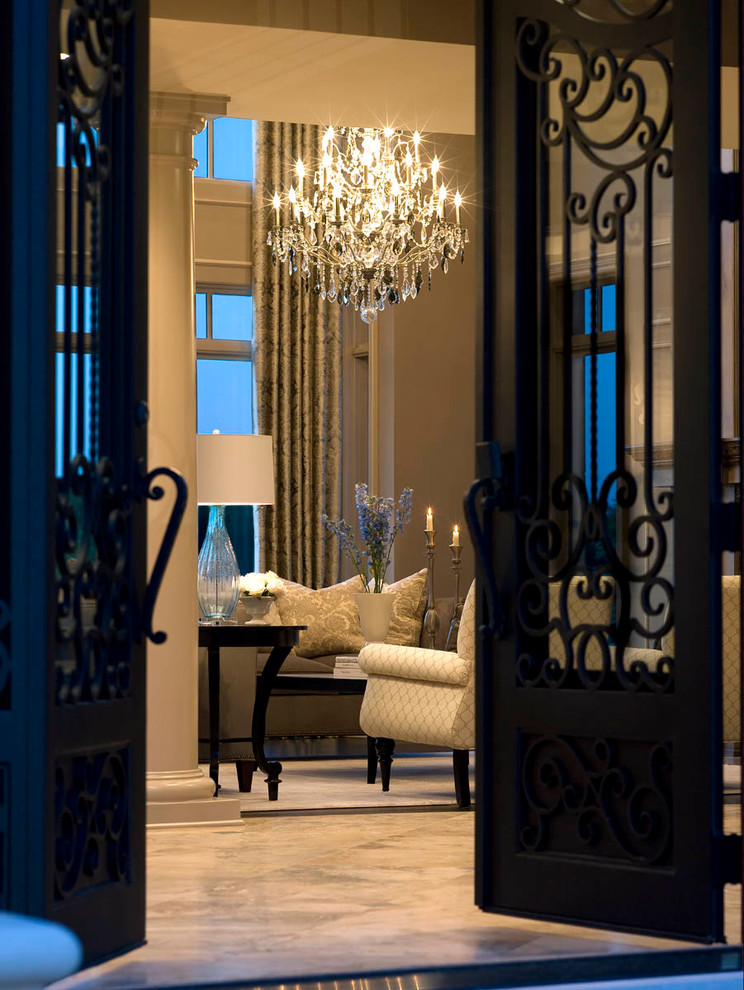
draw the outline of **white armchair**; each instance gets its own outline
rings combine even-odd
[[[379,643],[367,644],[359,654],[359,663],[368,678],[360,714],[360,727],[369,736],[375,738],[383,791],[389,790],[395,740],[442,746],[452,750],[457,804],[462,808],[470,805],[470,794],[468,772],[469,750],[474,747],[475,589],[474,582],[470,587],[463,609],[457,643],[457,653]],[[375,771],[368,775],[368,782],[375,783]]]

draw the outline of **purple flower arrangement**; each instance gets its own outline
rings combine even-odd
[[[397,534],[404,531],[410,520],[413,495],[413,489],[405,487],[396,505],[394,498],[370,495],[367,484],[357,483],[355,487],[355,502],[358,515],[362,546],[360,550],[350,525],[345,520],[331,520],[324,514],[320,520],[338,540],[340,549],[347,554],[354,564],[360,576],[365,591],[379,593],[383,592],[385,575],[389,565],[394,541]],[[368,580],[370,570],[372,578]]]

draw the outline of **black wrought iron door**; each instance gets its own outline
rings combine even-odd
[[[11,140],[8,198],[4,201],[3,338],[1,439],[2,555],[0,562],[0,907],[47,917],[72,927],[83,939],[88,962],[139,942],[144,938],[145,637],[165,638],[151,629],[152,606],[186,497],[183,481],[166,468],[148,472],[146,464],[147,326],[148,6],[146,0],[87,2],[19,0],[5,5],[3,42],[13,54],[8,89],[2,88]],[[170,528],[147,585],[145,500],[165,494],[155,480],[169,475],[177,491]]]
[[[723,938],[722,883],[735,881],[736,841],[722,836],[721,619],[722,551],[735,548],[733,518],[721,501],[720,223],[732,217],[731,177],[720,175],[719,36],[718,4],[705,0],[501,0],[479,9],[479,122],[484,197],[482,379],[479,407],[478,474],[467,503],[472,530],[479,549],[477,900],[484,909],[710,941]]]

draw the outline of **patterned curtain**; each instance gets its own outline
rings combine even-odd
[[[341,470],[342,352],[340,307],[326,302],[302,285],[297,273],[290,275],[287,265],[273,265],[266,239],[272,221],[271,198],[275,189],[285,193],[294,176],[293,165],[300,156],[310,172],[319,152],[320,130],[317,126],[260,121],[257,126],[252,232],[255,368],[259,433],[273,436],[275,467],[275,505],[259,510],[259,534],[262,569],[272,569],[283,577],[316,588],[338,581],[340,562],[336,545],[320,522],[322,513],[338,519],[341,509]]]

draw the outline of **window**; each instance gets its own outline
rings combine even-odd
[[[253,121],[239,118],[221,117],[209,121],[203,130],[194,138],[193,154],[199,163],[193,174],[198,177],[233,180],[253,181]]]
[[[242,289],[200,287],[195,296],[195,328],[197,359],[197,433],[210,433],[217,429],[222,433],[255,433],[253,410],[253,315],[252,298]],[[241,574],[255,569],[254,512],[252,506],[226,506],[226,524],[232,540]],[[200,506],[198,522],[200,546],[206,531],[209,511],[207,506]]]

